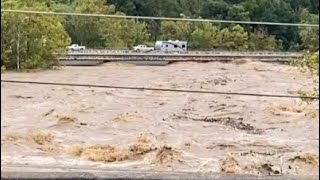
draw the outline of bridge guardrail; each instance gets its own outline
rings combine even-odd
[[[232,53],[226,54],[163,54],[159,53],[155,54],[156,53],[151,54],[137,53],[112,53],[106,54],[88,53],[75,53],[71,54],[68,54],[65,56],[70,57],[118,57],[128,57],[132,56],[139,57],[183,57],[188,58],[195,57],[275,57],[294,58],[298,58],[302,57],[302,53],[301,55],[297,54],[230,54]]]
[[[189,51],[185,53],[165,53],[154,51],[147,53],[141,53],[135,52],[131,50],[109,50],[89,49],[85,50],[85,51],[77,53],[67,53],[70,54],[90,54],[88,53],[97,54],[134,54],[169,54],[167,55],[174,54],[192,54],[211,55],[209,54],[218,55],[220,54],[225,55],[281,55],[300,56],[303,54],[299,52],[283,52],[263,51]]]

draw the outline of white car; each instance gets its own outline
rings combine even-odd
[[[71,51],[81,51],[81,52],[85,50],[87,48],[84,46],[80,46],[77,44],[72,44],[72,45],[67,47],[68,50]]]
[[[145,45],[136,45],[138,46],[134,46],[133,49],[135,52],[149,52],[154,50],[154,48],[152,47],[148,47]]]

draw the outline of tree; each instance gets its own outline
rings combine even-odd
[[[229,50],[246,50],[248,47],[248,34],[244,29],[244,28],[239,25],[233,26],[234,27],[220,29],[218,26],[214,26],[210,23],[202,23],[198,25],[197,25],[191,36],[192,37],[191,39],[190,46],[195,49],[203,49],[210,50],[214,49]]]
[[[266,36],[262,37],[258,35],[252,33],[249,37],[248,47],[250,50],[257,51],[281,51],[282,49],[282,44],[281,40],[278,40],[274,37],[276,36]]]
[[[235,50],[247,50],[248,48],[248,41],[249,37],[248,34],[242,26],[238,25],[231,27],[230,39],[231,43],[231,44],[228,48],[228,49]]]
[[[55,17],[55,21],[62,23],[65,30],[71,38],[73,43],[81,44],[91,48],[127,49],[136,44],[145,43],[149,43],[159,40],[179,39],[188,41],[190,49],[197,49],[252,50],[299,50],[304,49],[313,50],[318,48],[319,33],[317,28],[258,25],[248,25],[222,24],[198,23],[183,21],[135,20],[93,17],[65,16]],[[35,10],[50,10],[60,12],[70,12],[104,14],[132,15],[143,16],[185,17],[198,18],[249,21],[259,21],[293,23],[318,23],[319,3],[317,0],[303,0],[299,1],[287,0],[161,0],[52,0],[22,0],[18,3],[23,7]],[[17,44],[13,45],[17,40],[24,41],[25,36],[20,28],[26,28],[18,25],[26,23],[25,26],[32,26],[32,23],[28,23],[30,19],[19,18],[12,25],[17,25],[17,29],[20,34],[12,39],[3,36],[2,43],[9,44],[11,48],[2,47],[2,62],[7,62]],[[10,9],[17,7],[18,0],[6,0],[1,3]],[[9,31],[8,19],[2,19],[4,23],[1,31]],[[25,44],[19,44],[19,50],[23,49]],[[21,13],[18,17],[23,17]]]
[[[298,0],[300,1],[292,0],[285,0],[285,2],[289,3],[294,11],[298,13],[302,9],[306,9],[311,13],[315,14],[319,13],[319,1],[317,0]]]
[[[61,23],[58,18],[52,16],[36,15],[15,14],[3,12],[1,15],[1,50],[5,53],[1,55],[1,66],[4,66],[8,69],[22,69],[45,68],[49,68],[55,65],[58,65],[58,61],[56,60],[56,56],[65,51],[65,47],[69,44],[70,40]],[[31,0],[27,1],[9,0],[4,0],[0,2],[2,8],[30,10],[38,10],[49,11],[45,0],[40,0],[36,1]]]
[[[191,37],[190,47],[193,49],[197,49],[206,50],[218,48],[219,46],[222,42],[222,40],[217,39],[217,35],[219,32],[219,28],[216,26],[214,26],[210,23],[201,23],[197,24],[194,31],[192,32]]]
[[[229,20],[238,21],[250,21],[250,16],[249,16],[250,14],[248,10],[246,10],[244,6],[240,5],[233,5],[229,10],[226,18]]]
[[[131,47],[138,43],[142,43],[148,40],[150,35],[147,31],[147,27],[145,23],[138,22],[133,20],[117,19],[111,18],[89,17],[73,17],[65,20],[65,26],[74,43],[81,44],[86,46],[90,48],[117,48],[126,49]],[[114,6],[106,4],[106,1],[102,0],[79,0],[74,6],[74,11],[80,13],[112,14],[125,15],[125,14],[121,12],[117,12]]]
[[[147,30],[147,26],[145,23],[141,23],[134,20],[121,20],[115,19],[111,20],[111,18],[108,22],[108,28],[105,28],[104,31],[106,43],[105,46],[111,48],[120,48],[129,49],[133,47],[135,45],[148,42],[150,35],[148,31]]]
[[[105,44],[104,29],[108,27],[108,19],[96,17],[72,17],[71,22],[71,27],[73,28],[68,29],[71,37],[72,37],[74,43],[81,44],[90,47],[95,48],[99,48],[104,47]],[[108,6],[101,0],[80,0],[75,6],[75,12],[80,13],[86,13],[107,14],[115,14],[115,10],[114,6]]]
[[[206,18],[222,19],[226,19],[226,18],[228,15],[228,13],[230,6],[229,4],[222,0],[217,0],[219,1],[213,0],[208,0],[210,1],[205,1],[201,10],[201,17]]]
[[[206,0],[177,0],[177,11],[186,15],[187,17],[198,18],[200,17],[201,11],[202,8],[204,3],[206,3]]]
[[[290,5],[283,0],[258,0],[256,1],[257,5],[250,11],[250,18],[252,21],[267,22],[276,22],[289,23],[293,23],[297,21],[297,18],[295,14]],[[296,27],[280,26],[267,26],[266,28],[268,32],[268,34],[275,36],[276,38],[281,40],[284,48],[286,50],[290,48],[290,44],[294,42],[298,41],[298,30]],[[255,28],[259,28],[259,26],[252,26]]]
[[[319,49],[319,28],[315,27],[301,27],[299,30],[299,34],[301,38],[302,42],[302,48],[305,49],[313,51],[318,51]],[[301,13],[300,15],[302,23],[308,23],[319,24],[319,15],[311,14],[309,13],[307,9],[304,9]]]
[[[306,9],[312,14],[319,14],[319,0],[253,0],[165,0],[161,1],[155,0],[108,0],[111,4],[115,4],[117,10],[124,12],[129,15],[148,16],[178,17],[182,13],[193,18],[215,19],[248,21],[273,22],[293,23],[299,23],[303,21],[299,15],[302,10]],[[278,26],[246,25],[247,26],[242,26],[248,34],[251,34],[251,49],[253,41],[259,42],[261,41],[273,44],[277,44],[277,46],[273,48],[269,47],[263,49],[275,49],[290,50],[294,49],[299,50],[302,41],[301,36],[302,31],[298,27]],[[150,33],[152,34],[152,40],[158,40],[161,32],[162,37],[167,37],[171,39],[176,39],[181,38],[178,26],[183,25],[178,23],[163,23],[161,26],[160,21],[146,21]],[[226,24],[219,24],[219,27],[226,28],[230,31],[234,25]],[[263,37],[257,34],[258,31],[265,34]],[[193,22],[190,29],[194,29],[195,24]],[[160,25],[162,30],[160,33],[159,29]],[[171,33],[163,33],[165,32],[173,32]]]
[[[161,39],[168,40],[189,40],[189,37],[192,31],[192,23],[188,22],[176,21],[178,22],[170,21],[162,21],[161,24]]]
[[[160,13],[159,12],[160,8],[159,7],[160,4],[164,2],[156,0],[155,0],[104,0],[110,4],[114,4],[117,8],[117,10],[126,14],[138,16],[159,16]]]

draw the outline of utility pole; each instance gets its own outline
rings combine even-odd
[[[16,44],[17,46],[17,60],[16,62],[17,70],[21,69],[20,68],[20,33],[18,30],[18,35]]]

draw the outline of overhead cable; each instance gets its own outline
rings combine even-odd
[[[229,92],[208,91],[204,90],[190,90],[180,89],[158,88],[138,87],[121,86],[107,85],[102,85],[82,84],[63,83],[51,82],[46,82],[28,81],[8,80],[1,80],[1,82],[8,83],[29,84],[42,85],[59,86],[63,86],[84,87],[100,88],[113,89],[118,89],[131,90],[152,91],[163,91],[168,92],[187,93],[208,94],[226,95],[237,96],[249,96],[262,97],[283,98],[288,98],[299,99],[304,98],[302,99],[318,100],[319,98],[320,97],[315,97],[309,96],[311,97],[306,97],[287,95],[264,94],[250,93]]]

